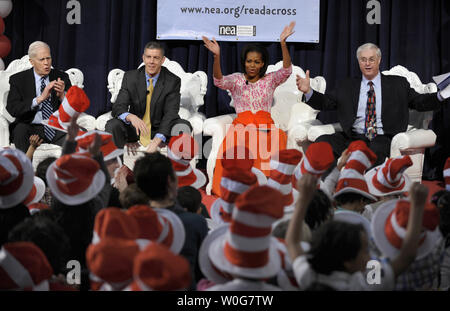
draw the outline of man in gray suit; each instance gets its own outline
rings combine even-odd
[[[113,119],[109,120],[106,125],[106,131],[112,133],[117,147],[122,148],[126,143],[130,149],[137,148],[138,142],[147,148],[146,152],[156,152],[158,147],[163,147],[172,136],[178,135],[180,131],[191,131],[191,126],[188,121],[180,119],[178,114],[180,105],[180,91],[181,79],[162,66],[165,59],[163,46],[156,42],[151,42],[146,44],[142,58],[145,66],[125,73],[117,99],[112,108]]]

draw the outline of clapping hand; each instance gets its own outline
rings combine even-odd
[[[62,101],[65,95],[65,83],[62,79],[58,78],[58,80],[54,82],[54,87],[53,87],[56,93],[56,94],[60,99]]]
[[[307,94],[310,90],[310,73],[307,69],[305,78],[301,78],[298,74],[296,77],[296,83],[299,90],[305,94]]]

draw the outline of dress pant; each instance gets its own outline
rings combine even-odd
[[[333,134],[327,135],[323,135],[317,138],[315,142],[328,142],[332,147],[335,158],[335,165],[337,161],[337,160],[341,155],[344,150],[348,147],[351,142],[358,140],[363,140],[373,152],[377,155],[377,159],[375,163],[372,167],[374,167],[384,163],[386,157],[389,158],[390,156],[390,147],[392,139],[392,136],[388,135],[378,135],[370,142],[365,135],[352,132],[350,136],[343,132],[338,132]],[[333,167],[336,165],[331,166]]]
[[[124,148],[126,143],[136,142],[139,140],[139,136],[136,133],[136,129],[130,124],[126,124],[121,120],[116,118],[112,118],[106,123],[105,130],[113,135],[113,139],[116,146],[120,149]],[[176,125],[182,125],[183,132],[189,133],[192,132],[192,127],[188,120],[181,119],[177,119],[172,122],[171,126],[172,130],[177,128]],[[171,137],[166,137],[166,143],[168,144]],[[175,136],[181,133],[171,133]]]
[[[57,145],[62,146],[65,140],[66,133],[55,129],[55,135],[51,142],[45,137],[44,130],[44,126],[39,124],[18,123],[13,130],[13,142],[16,148],[26,153],[30,145],[29,140],[30,136],[37,134],[43,139],[43,143],[49,143]]]

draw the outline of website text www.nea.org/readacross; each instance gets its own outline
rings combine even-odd
[[[213,14],[232,15],[236,18],[238,18],[242,15],[279,15],[294,16],[297,14],[297,10],[294,8],[272,8],[265,5],[261,7],[246,7],[243,3],[243,5],[235,7],[220,8],[204,7],[181,7],[180,9],[183,14]]]

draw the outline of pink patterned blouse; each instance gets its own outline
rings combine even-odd
[[[292,72],[292,65],[288,68],[283,67],[277,71],[266,74],[265,76],[254,83],[248,82],[248,86],[243,73],[235,73],[222,77],[221,80],[214,78],[214,85],[220,88],[231,92],[236,113],[240,113],[249,110],[255,113],[262,110],[270,113],[273,101],[273,94],[276,88],[281,84],[286,81]]]

